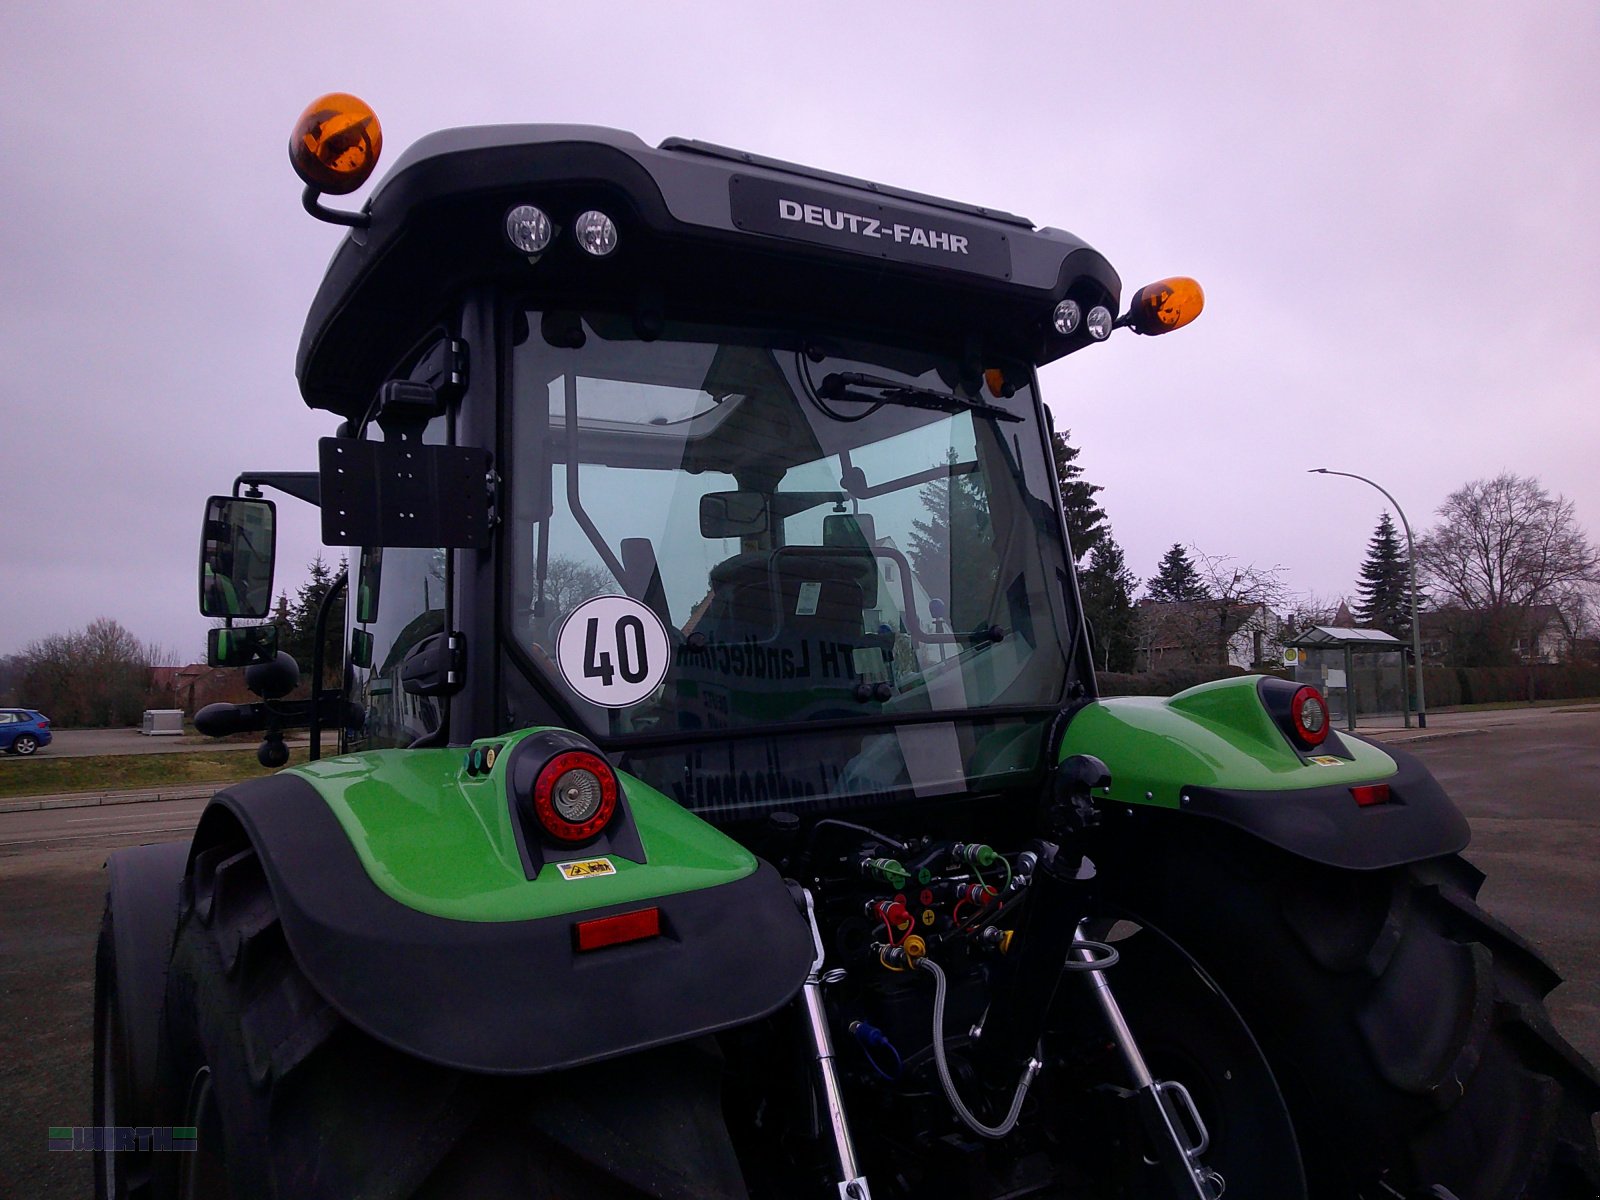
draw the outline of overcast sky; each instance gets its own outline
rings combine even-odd
[[[384,125],[387,164],[425,132],[458,124],[553,121],[616,125],[653,142],[687,135],[1023,214],[1079,234],[1111,259],[1126,288],[1179,272],[1202,280],[1208,305],[1198,324],[1165,339],[1119,335],[1044,371],[1045,396],[1075,441],[1133,571],[1146,579],[1174,541],[1263,566],[1282,565],[1291,588],[1331,597],[1349,593],[1384,499],[1361,483],[1305,474],[1320,465],[1371,476],[1394,493],[1419,532],[1452,488],[1504,470],[1533,475],[1576,502],[1580,522],[1600,534],[1600,345],[1594,314],[1600,255],[1600,3],[1282,4],[948,3],[478,3],[461,7],[12,2],[0,15],[0,655],[110,615],[181,663],[203,656],[206,622],[196,614],[194,571],[202,502],[243,468],[309,470],[333,419],[303,407],[292,370],[303,315],[340,232],[305,216],[285,151],[290,125],[315,95],[348,89],[374,105]],[[293,591],[318,544],[311,511],[284,499],[280,583]]]

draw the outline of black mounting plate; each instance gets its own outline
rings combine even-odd
[[[413,441],[380,442],[343,438],[326,438],[319,440],[322,540],[328,546],[424,547],[486,549],[490,540],[491,505],[488,481],[492,457],[487,449],[428,445]]]

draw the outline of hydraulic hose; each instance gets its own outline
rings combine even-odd
[[[956,1114],[968,1128],[978,1135],[991,1139],[1005,1138],[1015,1127],[1028,1090],[1042,1065],[1036,1057],[1029,1059],[1020,1078],[1008,1114],[998,1126],[988,1126],[979,1121],[965,1105],[959,1095],[949,1068],[945,1050],[944,1022],[947,987],[945,973],[930,958],[922,957],[914,960],[916,967],[930,972],[934,978],[936,990],[933,1020],[933,1047],[937,1069],[945,1095]]]

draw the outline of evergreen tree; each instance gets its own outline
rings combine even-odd
[[[994,569],[994,551],[987,496],[973,474],[956,474],[932,480],[922,488],[919,500],[929,516],[913,522],[907,552],[918,579],[930,596],[948,600],[948,618],[955,629],[973,629],[985,616]],[[960,459],[953,449],[946,460],[952,468]]]
[[[1133,593],[1138,583],[1137,577],[1127,568],[1122,550],[1107,527],[1091,554],[1086,568],[1079,575],[1080,592],[1085,614],[1095,630],[1095,666],[1107,671],[1126,672],[1135,670],[1138,638]]]
[[[1355,614],[1363,624],[1383,631],[1403,640],[1409,636],[1410,595],[1407,563],[1402,553],[1395,526],[1385,510],[1370,542],[1366,559],[1361,568],[1358,590],[1360,598]]]
[[[279,649],[293,655],[300,667],[303,678],[309,679],[314,651],[316,622],[323,599],[332,586],[339,571],[327,566],[320,554],[307,566],[308,580],[299,588],[295,600],[287,605],[286,614],[280,600],[280,617]],[[329,615],[324,646],[324,665],[331,670],[339,665],[343,622],[341,600]]]
[[[1162,558],[1156,575],[1147,582],[1148,599],[1164,602],[1204,600],[1210,598],[1210,593],[1189,554],[1181,544],[1175,543]]]
[[[1106,514],[1093,497],[1104,489],[1081,479],[1083,471],[1075,462],[1080,450],[1069,443],[1070,430],[1062,432],[1052,432],[1052,453],[1061,491],[1064,515],[1070,544],[1075,561],[1080,562],[1107,537]]]

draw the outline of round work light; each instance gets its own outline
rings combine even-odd
[[[588,210],[579,215],[574,222],[573,230],[580,246],[587,252],[597,257],[603,257],[612,253],[617,246],[618,236],[616,225],[609,216],[596,210]]]
[[[505,231],[509,241],[519,251],[530,256],[540,255],[550,245],[553,235],[553,227],[547,215],[540,209],[531,205],[518,205],[507,212],[505,219]]]

